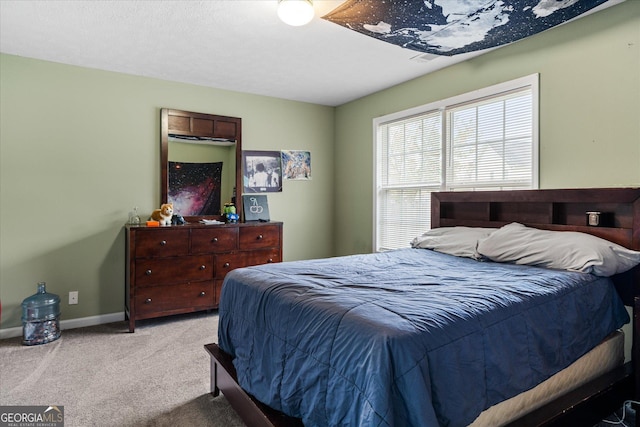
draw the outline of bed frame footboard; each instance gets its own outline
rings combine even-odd
[[[241,418],[248,426],[255,427],[303,427],[302,420],[290,417],[263,404],[244,391],[238,384],[236,370],[232,363],[232,359],[230,355],[221,350],[217,344],[213,343],[204,346],[211,358],[211,392],[213,396],[217,396],[222,392],[230,404]]]

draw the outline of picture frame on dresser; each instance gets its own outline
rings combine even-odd
[[[269,209],[267,195],[249,194],[242,195],[243,201],[243,209],[245,213],[245,221],[261,221],[266,222],[270,221]]]

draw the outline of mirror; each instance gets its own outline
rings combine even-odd
[[[162,108],[161,113],[161,203],[174,203],[174,213],[182,215],[189,221],[205,218],[219,219],[225,203],[234,202],[238,214],[242,219],[241,193],[242,187],[241,158],[241,119],[237,118]]]

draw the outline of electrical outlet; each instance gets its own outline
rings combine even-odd
[[[69,305],[79,304],[78,303],[78,291],[73,291],[69,292]]]

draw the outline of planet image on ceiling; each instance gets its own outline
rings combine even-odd
[[[322,18],[371,37],[409,49],[430,54],[450,56],[501,46],[541,32],[575,18],[600,5],[607,3],[610,0],[408,0],[349,0]]]

